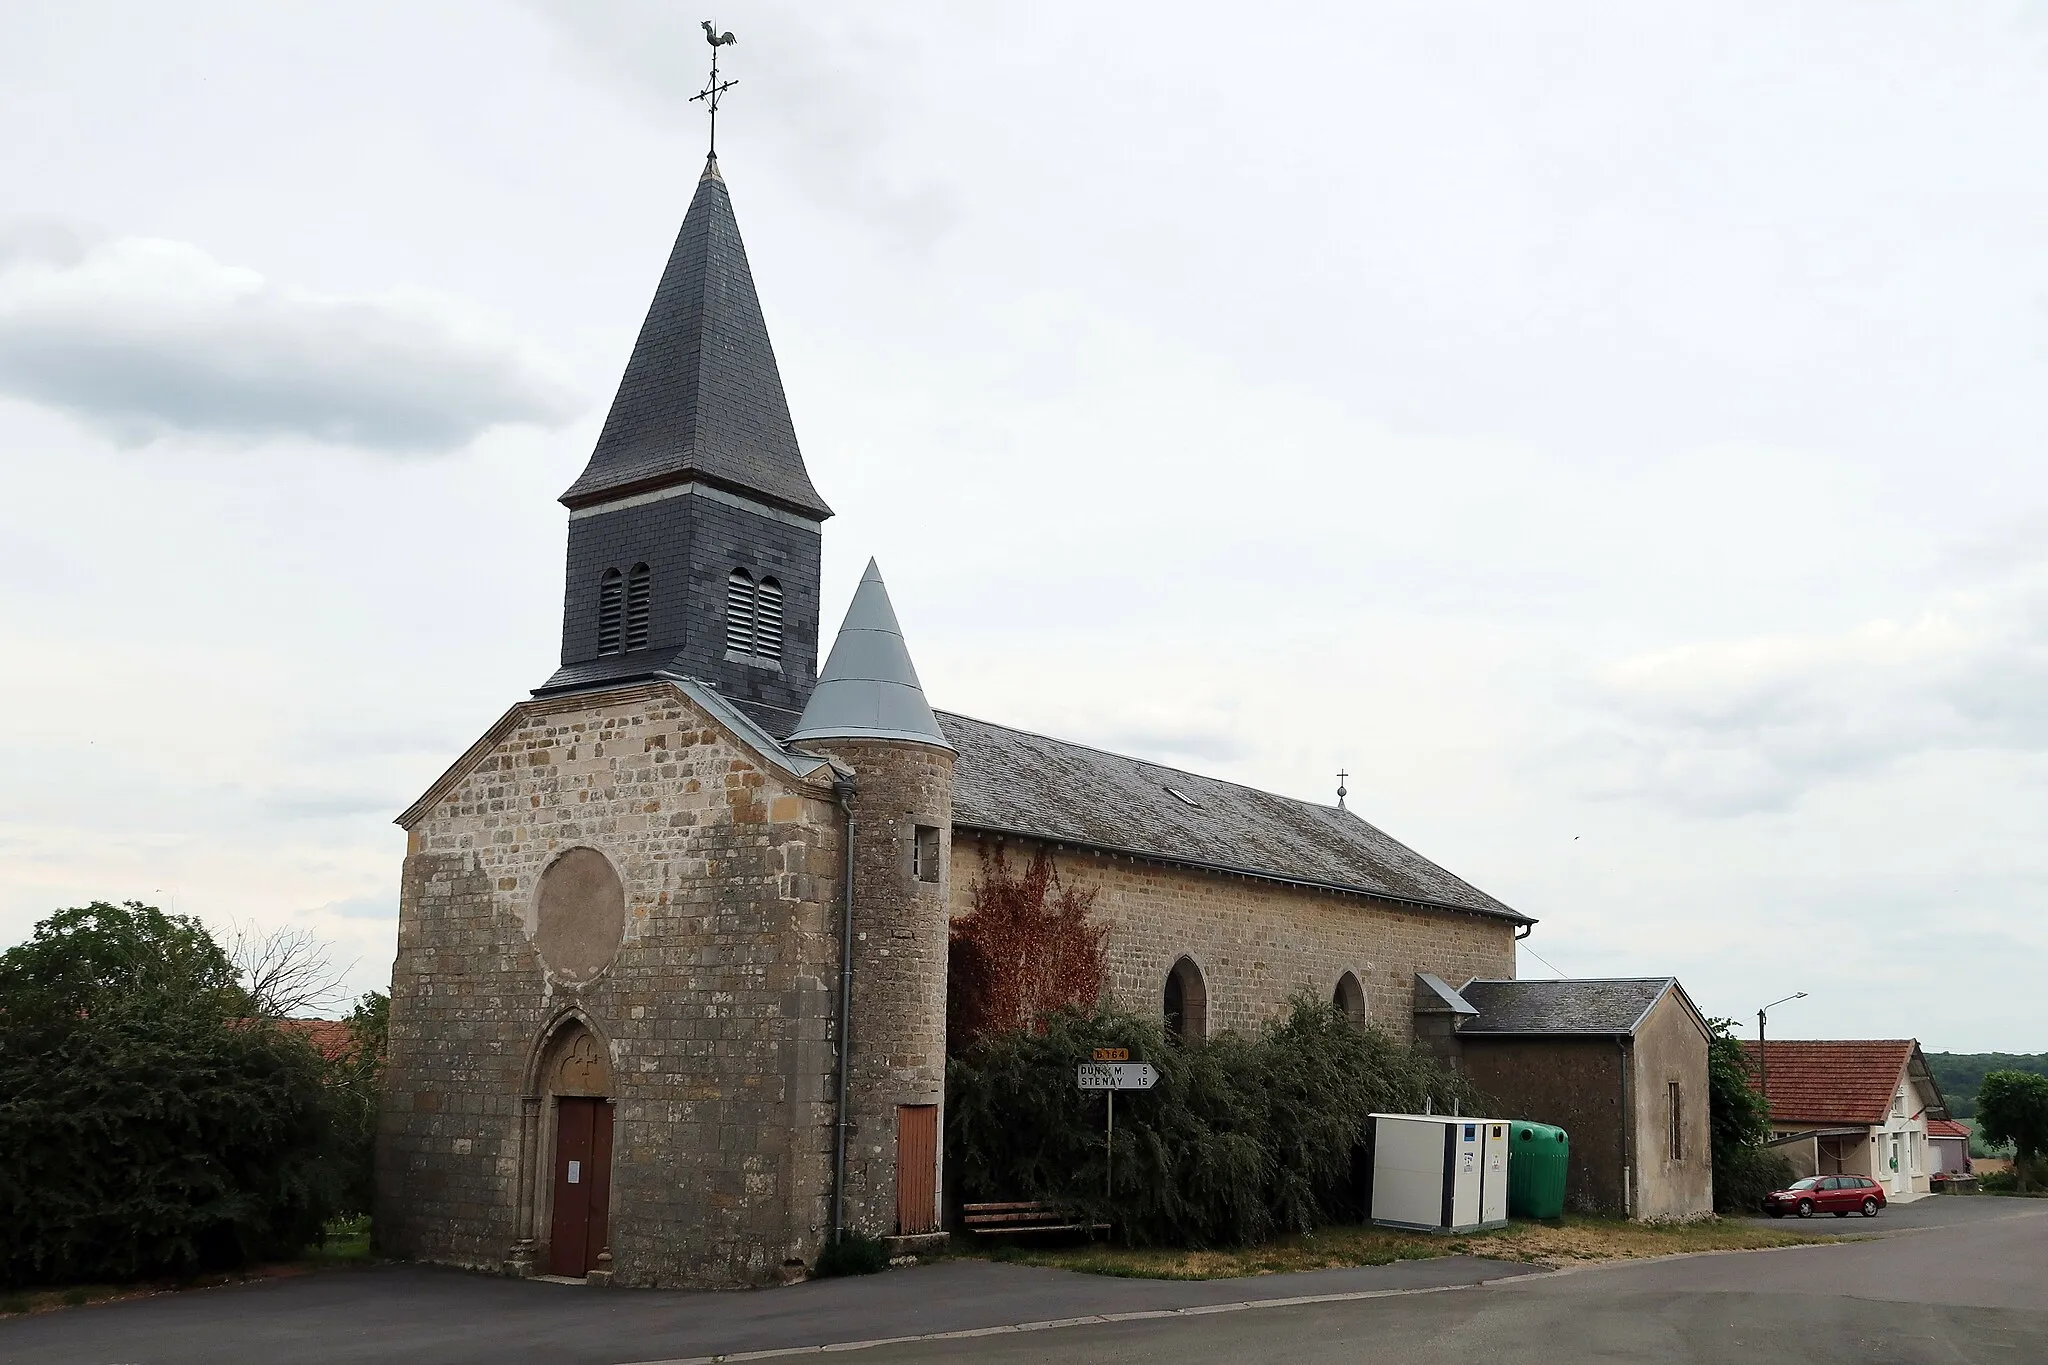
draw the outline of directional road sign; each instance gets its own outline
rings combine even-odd
[[[1149,1090],[1157,1084],[1158,1073],[1155,1067],[1147,1063],[1091,1064],[1081,1064],[1078,1068],[1078,1086],[1084,1090]]]

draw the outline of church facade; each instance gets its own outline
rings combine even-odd
[[[818,668],[820,527],[828,515],[801,456],[727,189],[714,158],[707,164],[588,466],[570,488],[561,667],[479,739],[398,821],[407,832],[379,1152],[379,1237],[398,1255],[477,1268],[657,1287],[767,1283],[801,1274],[836,1228],[912,1239],[937,1232],[942,1204],[947,931],[989,859],[1050,853],[1067,882],[1093,887],[1108,936],[1114,1004],[1162,1016],[1183,1040],[1264,1023],[1303,990],[1407,1037],[1418,973],[1454,981],[1513,977],[1515,940],[1532,922],[1348,813],[929,707],[877,567],[869,564],[822,670]]]

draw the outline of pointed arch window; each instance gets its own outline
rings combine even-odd
[[[726,601],[726,648],[729,652],[750,654],[754,652],[757,591],[752,577],[746,570],[736,568],[729,574]]]
[[[621,653],[624,639],[625,605],[625,586],[623,576],[616,568],[605,570],[600,581],[598,624],[598,657],[614,656]]]
[[[1358,977],[1352,972],[1347,970],[1340,976],[1333,991],[1332,1004],[1343,1017],[1355,1025],[1362,1026],[1367,1022],[1367,1002],[1364,990]]]
[[[646,563],[633,565],[626,578],[624,621],[624,651],[629,653],[645,649],[649,646],[651,627],[651,571]]]
[[[1200,967],[1189,957],[1183,956],[1175,962],[1165,981],[1162,998],[1165,1027],[1170,1039],[1177,1042],[1199,1042],[1207,1036],[1207,1010],[1206,985]]]
[[[782,652],[784,617],[784,594],[778,580],[772,577],[763,577],[757,586],[753,653],[758,657],[769,660],[779,660]]]

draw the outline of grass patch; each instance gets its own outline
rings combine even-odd
[[[326,1225],[323,1241],[307,1249],[303,1259],[315,1265],[360,1263],[372,1260],[371,1242],[372,1230],[371,1220],[367,1215],[350,1218],[336,1218]]]
[[[1569,1217],[1557,1223],[1516,1222],[1504,1229],[1445,1237],[1364,1226],[1333,1226],[1247,1248],[1197,1251],[1171,1248],[1130,1248],[1101,1244],[1061,1247],[1001,1246],[987,1252],[989,1259],[1113,1276],[1178,1280],[1204,1280],[1389,1264],[1397,1261],[1468,1255],[1532,1264],[1557,1265],[1641,1258],[1686,1252],[1759,1249],[1836,1241],[1837,1236],[1760,1227],[1728,1219],[1679,1224],[1647,1224],[1591,1217]]]

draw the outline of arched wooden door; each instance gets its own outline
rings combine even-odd
[[[597,1268],[599,1254],[608,1246],[609,1179],[612,1153],[612,1104],[604,1098],[564,1097],[557,1099],[557,1111],[549,1269],[555,1275],[581,1279]]]

